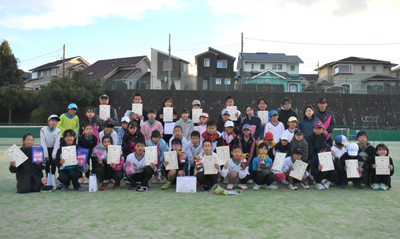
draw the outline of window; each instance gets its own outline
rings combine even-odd
[[[261,83],[266,84],[271,84],[271,82],[267,80],[268,81],[264,81]]]
[[[254,64],[251,64],[251,68],[253,71],[254,67]]]
[[[295,71],[295,66],[290,66],[290,70],[293,71]]]
[[[204,58],[204,67],[210,67],[210,59],[208,58]]]
[[[38,77],[38,72],[32,72],[32,74],[31,78],[33,79],[37,79]]]
[[[343,73],[352,73],[352,69],[351,65],[339,65],[335,67],[334,70],[334,74]]]
[[[276,64],[272,64],[272,70],[276,70]]]
[[[189,66],[185,63],[182,63],[182,72],[187,72],[187,68]]]
[[[45,76],[49,75],[48,74],[48,70],[47,70],[44,72]]]
[[[39,77],[42,77],[43,75],[43,71],[40,71],[39,73]]]
[[[217,63],[217,68],[227,68],[227,61],[225,60],[218,60]]]
[[[376,71],[376,66],[372,66],[372,71]]]
[[[221,85],[221,79],[216,79],[215,81],[217,85]]]
[[[52,76],[54,76],[58,74],[58,68],[53,68],[52,71]]]
[[[265,64],[261,64],[260,67],[261,70],[264,70],[265,68]]]
[[[278,64],[278,70],[282,70],[282,64]]]
[[[231,84],[231,80],[229,79],[225,79],[225,85],[230,85]]]
[[[361,66],[361,71],[365,71],[365,66]]]
[[[350,93],[351,86],[348,84],[341,84],[341,85],[344,89],[343,88],[343,93]]]

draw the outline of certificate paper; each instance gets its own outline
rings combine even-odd
[[[152,146],[148,147],[145,147],[145,153],[146,165],[148,166],[152,163],[156,164],[158,163],[157,154],[157,146]]]
[[[175,126],[175,122],[168,122],[164,123],[164,135],[171,135],[173,134],[173,130]]]
[[[260,119],[262,124],[265,124],[263,123],[267,124],[268,122],[268,111],[258,111],[258,116]]]
[[[325,152],[323,153],[318,153],[319,163],[324,166],[323,167],[321,171],[322,172],[335,170],[332,157],[331,152]]]
[[[237,114],[237,106],[227,106],[226,108],[229,112],[230,113],[230,117],[229,120],[233,121],[237,121],[236,112]]]
[[[230,157],[229,146],[219,146],[221,147],[216,147],[217,157],[218,155],[218,161],[219,165],[225,165],[228,160],[229,162]]]
[[[179,168],[178,166],[177,155],[176,151],[172,151],[168,152],[164,152],[164,161],[168,161],[169,162],[168,165],[165,166],[165,169],[168,170],[178,169]]]
[[[108,120],[106,119],[110,118],[110,105],[99,105],[99,118],[103,120]]]
[[[173,108],[171,107],[163,107],[163,122],[173,122]]]
[[[14,166],[18,167],[19,166],[27,160],[28,158],[15,144],[14,145],[9,148],[9,149],[4,152],[4,155],[11,161],[9,162],[14,162],[17,164]]]
[[[121,151],[121,146],[119,145],[108,145],[107,162],[107,164],[113,164],[111,163],[118,164],[120,163]]]
[[[376,175],[390,175],[390,170],[388,166],[389,166],[389,158],[388,156],[385,156],[381,157],[375,157],[375,162],[377,166],[376,169]]]
[[[218,169],[215,168],[215,164],[218,164],[218,159],[216,155],[212,156],[204,156],[203,160],[204,164],[204,175],[215,174],[219,173],[218,172]]]
[[[299,180],[302,181],[303,176],[308,165],[308,164],[300,160],[296,160],[293,167],[295,169],[289,172],[291,173],[288,175]]]
[[[198,123],[200,120],[200,115],[202,114],[203,110],[201,109],[192,109],[192,119],[193,123]]]
[[[358,164],[358,160],[345,160],[345,164],[347,167],[346,174],[347,172],[347,178],[360,178],[360,175],[358,171],[357,172]]]
[[[141,104],[132,104],[132,112],[139,114],[139,115],[143,115],[143,105]]]
[[[281,171],[286,157],[286,153],[276,153],[275,158],[273,163],[273,167],[270,169],[276,171]]]
[[[77,165],[77,161],[76,146],[74,145],[72,146],[68,146],[62,147],[62,159],[66,160],[64,161],[66,162],[62,165],[64,166],[68,166]]]

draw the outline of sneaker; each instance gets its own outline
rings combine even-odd
[[[260,185],[256,184],[253,186],[253,190],[258,191],[260,189]]]
[[[65,186],[63,184],[59,184],[56,188],[57,189],[61,189]]]
[[[141,192],[145,192],[149,190],[150,189],[146,186],[138,186],[136,189],[136,191]]]
[[[85,189],[81,186],[79,186],[78,191],[85,191]]]
[[[348,183],[342,183],[340,186],[341,189],[345,189],[348,185]]]
[[[209,192],[211,189],[212,188],[208,186],[203,184],[202,186],[202,190],[205,192]]]
[[[128,179],[125,175],[122,180],[127,181]]]
[[[120,186],[120,181],[115,181],[114,186],[113,184],[113,189],[118,189]]]
[[[290,190],[297,190],[298,188],[298,187],[292,184],[289,184],[288,187]]]
[[[227,184],[231,185],[232,184],[229,184],[228,176],[227,178],[226,176],[223,180],[223,184]],[[230,190],[232,189],[227,189]],[[233,187],[234,186],[232,186],[232,187]]]
[[[248,187],[244,184],[238,184],[238,188],[239,188],[243,190],[248,190]]]
[[[218,185],[214,191],[217,195],[228,195],[226,191],[219,186]]]
[[[46,177],[43,183],[43,184],[47,184],[48,178]]]
[[[154,176],[152,182],[152,184],[156,184],[158,181],[158,176]]]
[[[109,180],[108,179],[108,183],[112,183],[111,184],[115,183],[115,180],[113,179]]]
[[[171,183],[167,182],[160,188],[163,190],[165,190],[171,188]]]
[[[386,185],[382,183],[380,185],[380,190],[385,191],[387,190]]]
[[[108,183],[104,182],[101,184],[101,186],[99,190],[100,191],[105,191],[108,186]]]
[[[289,183],[285,178],[281,183],[285,185],[289,185]]]
[[[318,190],[323,190],[326,188],[320,183],[316,183],[315,186]]]
[[[159,183],[162,184],[166,183],[165,177],[161,176]]]
[[[363,186],[360,184],[354,184],[354,186],[358,189],[363,189]]]
[[[134,190],[138,187],[136,185],[134,186],[130,186],[129,185],[128,190]]]
[[[62,185],[62,187],[61,191],[68,191],[68,187],[67,187],[64,185]]]
[[[329,189],[329,188],[331,184],[331,182],[327,180],[324,184],[323,187],[324,185],[325,189]]]
[[[89,184],[89,178],[85,178],[84,184],[87,185]]]
[[[228,190],[232,190],[234,186],[233,184],[228,184],[227,189]]]
[[[79,178],[78,181],[81,185],[83,183],[83,179],[81,178]]]
[[[309,189],[309,186],[306,181],[303,181],[300,183],[303,188],[305,189]]]
[[[126,181],[125,185],[131,185],[131,183],[128,179],[128,181]]]
[[[272,184],[268,186],[266,185],[265,184],[265,189],[276,190],[278,187],[276,185],[272,185]]]
[[[255,182],[251,179],[247,181],[246,184],[253,184]]]
[[[373,190],[379,190],[379,184],[378,183],[374,183],[373,186]]]

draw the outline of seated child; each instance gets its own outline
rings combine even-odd
[[[313,131],[308,138],[307,141],[309,149],[309,152],[308,163],[310,163],[315,154],[318,154],[319,149],[321,146],[322,145],[327,144],[326,136],[323,132],[324,129],[323,126],[322,122],[318,121],[316,122],[315,122],[313,127]]]
[[[113,178],[114,182],[113,189],[118,189],[120,186],[120,182],[123,178],[123,174],[122,170],[124,165],[124,161],[122,155],[120,157],[120,161],[118,164],[112,163],[107,165],[107,158],[108,146],[114,144],[112,136],[103,136],[102,140],[102,145],[98,145],[94,151],[94,154],[97,149],[103,151],[105,157],[101,157],[101,155],[97,153],[96,154],[98,156],[97,161],[98,165],[96,169],[96,172],[98,183],[102,183],[99,191],[105,191],[108,186],[109,181]]]
[[[46,167],[45,171],[46,175],[46,178],[43,184],[47,184],[47,180],[48,180],[47,176],[51,169],[51,173],[55,176],[56,169],[55,160],[57,151],[59,147],[60,143],[61,134],[61,130],[56,127],[61,118],[54,114],[48,117],[48,126],[44,127],[40,130],[40,134],[41,146],[43,147]]]
[[[274,160],[277,152],[282,153],[286,153],[286,157],[291,155],[291,151],[288,135],[284,134],[282,134],[280,138],[280,142],[278,142],[275,146],[268,150],[268,154],[271,159]]]
[[[209,115],[208,114],[203,112],[200,116],[200,123],[197,129],[199,132],[201,136],[204,132],[205,132],[207,127],[207,123],[209,119]]]
[[[71,181],[75,190],[84,191],[84,188],[80,184],[78,180],[81,178],[83,171],[84,173],[84,168],[82,164],[72,165],[68,166],[64,166],[65,160],[62,156],[62,148],[59,148],[56,155],[56,166],[57,164],[59,174],[58,179],[62,184],[62,191],[68,191]],[[63,137],[67,146],[75,145],[76,132],[71,129],[68,129],[64,131]],[[79,147],[77,144],[76,148],[78,149]]]
[[[145,192],[149,190],[148,183],[154,173],[156,169],[156,164],[152,163],[148,166],[146,166],[145,149],[146,145],[144,139],[138,139],[135,145],[135,152],[128,155],[125,165],[125,170],[127,175],[130,182],[130,187],[127,189],[131,190],[135,189],[140,192]]]
[[[109,136],[113,138],[113,145],[118,145],[118,135],[115,131],[114,129],[114,125],[112,121],[105,121],[104,124],[104,130],[99,133],[99,144],[102,144],[102,141],[101,141],[104,136]]]
[[[359,149],[357,144],[355,143],[350,143],[347,148],[348,152],[342,155],[340,159],[341,163],[341,169],[345,169],[341,171],[339,177],[341,181],[341,183],[340,188],[345,189],[348,185],[348,181],[350,180],[352,181],[354,186],[359,189],[363,189],[363,187],[361,184],[361,179],[363,174],[367,174],[367,168],[362,157],[358,154]],[[347,178],[347,175],[346,170],[347,172],[346,160],[351,160],[353,159],[358,160],[358,166],[357,171],[359,172],[360,176],[359,178]]]
[[[271,132],[272,133],[274,137],[274,141],[277,142],[279,141],[279,137],[282,135],[285,130],[283,123],[278,121],[279,115],[279,113],[275,110],[273,110],[269,112],[269,116],[271,119],[271,121],[267,123],[267,124],[265,127],[264,136],[267,132]]]
[[[316,183],[315,187],[319,190],[329,189],[329,187],[331,183],[336,181],[337,175],[337,171],[340,170],[341,166],[340,161],[335,152],[336,151],[331,151],[333,163],[335,168],[334,170],[326,171],[323,172],[323,166],[319,161],[318,154],[315,154],[312,160],[311,159],[310,168],[311,174],[314,178],[314,180]],[[330,147],[329,143],[324,145],[321,145],[320,150],[319,148],[319,153],[328,152]],[[324,184],[320,183],[325,179],[327,179],[326,180]]]
[[[256,148],[257,157],[259,155],[259,151],[258,149],[260,144],[263,143],[267,144],[268,148],[268,150],[275,146],[276,145],[274,141],[273,140],[273,134],[271,132],[267,132],[269,133],[266,133],[264,137],[259,143]]]
[[[33,163],[32,160],[32,147],[34,142],[34,138],[32,134],[28,133],[23,136],[23,142],[22,140],[23,146],[19,149],[29,158],[17,167],[15,161],[10,163],[9,170],[12,173],[16,173],[17,187],[17,192],[20,193],[39,192],[44,185],[42,182],[43,172],[41,171],[45,169],[45,165],[41,162],[37,162]]]
[[[174,128],[173,132],[173,136],[170,138],[169,143],[169,151],[172,151],[172,140],[176,138],[176,139],[180,139],[182,143],[183,147],[182,151],[183,150],[186,150],[187,139],[183,136],[183,131],[181,126],[179,126],[175,125]]]
[[[97,160],[95,157],[91,157],[94,148],[97,144],[98,140],[96,136],[94,134],[94,126],[89,124],[86,124],[84,130],[84,134],[80,135],[78,139],[78,145],[81,147],[89,150],[88,158],[87,161],[88,169],[86,173],[85,172],[86,176],[84,183],[85,184],[89,184],[90,166],[90,161],[92,161],[92,169],[96,168],[96,164]],[[79,182],[82,183],[82,179],[80,177]]]
[[[155,119],[156,117],[156,112],[153,110],[149,110],[147,116],[148,116],[148,120],[144,122],[141,126],[140,130],[143,134],[145,139],[145,142],[149,141],[151,137],[151,133],[155,130],[158,130],[162,136],[163,134],[163,126],[160,122]]]
[[[222,146],[229,146],[231,153],[232,151],[232,146],[237,145],[238,145],[239,138],[238,137],[235,133],[234,130],[234,123],[231,121],[226,121],[224,126],[225,128],[225,129],[222,133]]]
[[[194,175],[195,162],[194,157],[199,155],[203,153],[203,150],[201,146],[200,135],[201,134],[197,131],[192,131],[190,141],[188,141],[185,148],[186,148],[186,154],[188,158],[190,165],[190,170],[189,175]]]
[[[375,156],[371,156],[368,160],[369,160],[369,174],[370,172],[372,178],[373,188],[375,190],[380,190],[386,191],[388,187],[390,190],[390,178],[394,173],[394,168],[393,161],[391,157],[389,157],[389,165],[388,167],[390,171],[390,175],[377,175],[376,172],[377,165],[375,160]],[[376,156],[389,156],[389,151],[388,147],[384,144],[378,144],[376,147]]]
[[[121,126],[118,130],[117,135],[118,133],[118,145],[122,145],[122,142],[124,134],[128,131],[128,125],[130,121],[129,117],[123,117],[122,119]]]
[[[156,146],[158,150],[157,152],[158,158],[158,162],[156,165],[156,170],[154,173],[154,177],[152,181],[152,185],[158,182],[158,179],[160,184],[164,184],[165,182],[165,173],[161,164],[164,160],[164,152],[168,152],[168,147],[165,141],[161,138],[161,134],[158,130],[154,130],[152,133],[151,138],[147,143],[148,147],[152,146]],[[159,177],[159,173],[161,173],[160,178]]]
[[[165,190],[171,188],[172,183],[175,181],[177,176],[184,176],[187,174],[188,168],[188,162],[189,162],[188,158],[186,154],[182,154],[184,155],[177,155],[178,169],[166,170],[165,169],[165,173],[167,177],[167,182],[160,189]],[[182,142],[180,139],[176,138],[172,140],[172,151],[176,151],[177,153],[182,150]],[[165,161],[165,158],[163,164],[164,167],[168,165],[170,161]],[[186,161],[182,164],[181,162],[182,160]]]
[[[217,127],[215,122],[213,121],[209,121],[207,124],[207,129],[201,136],[201,141],[208,140],[210,140],[212,144],[212,151],[215,152],[217,146],[222,146],[222,140],[221,133],[217,131]]]
[[[288,124],[289,127],[283,132],[288,135],[288,142],[290,143],[294,135],[294,133],[296,129],[298,122],[297,118],[293,116],[291,116],[288,120],[287,124]]]
[[[309,189],[309,187],[306,181],[306,179],[308,175],[307,170],[305,173],[301,181],[290,176],[289,177],[290,171],[294,170],[293,166],[296,160],[301,160],[302,158],[302,152],[300,148],[295,148],[293,152],[293,155],[286,158],[282,168],[282,171],[286,174],[286,178],[288,182],[289,183],[288,188],[292,190],[297,190],[298,188],[296,184],[297,184],[299,181],[304,189]],[[282,181],[285,182],[285,181],[286,180]]]
[[[275,176],[273,172],[271,172],[271,168],[273,163],[272,159],[267,156],[268,151],[268,147],[265,143],[261,143],[259,147],[260,156],[255,157],[252,161],[252,164],[251,164],[253,172],[253,176],[252,176],[255,182],[255,184],[253,188],[253,190],[258,190],[260,189],[260,185],[265,185],[265,189],[269,189],[273,190],[277,189],[277,185],[272,185],[275,179]],[[260,165],[262,161],[264,161],[266,168],[261,168]],[[262,156],[266,156],[265,160],[262,160]]]
[[[144,141],[144,135],[139,131],[137,122],[135,121],[131,121],[128,125],[128,130],[125,134],[122,141],[122,145],[123,153],[126,159],[127,156],[132,153],[136,151],[135,150],[134,146],[138,139],[143,139]]]
[[[204,162],[203,158],[206,156],[211,156],[216,155],[212,150],[212,144],[210,140],[206,139],[202,142],[203,155],[202,153],[200,159],[196,161],[196,169],[195,169],[197,173],[196,175],[197,179],[201,186],[203,191],[207,192],[211,190],[213,188],[218,186],[217,182],[218,178],[218,172],[217,174],[213,174],[205,175],[203,170],[204,166]],[[214,165],[217,170],[220,170],[220,165],[219,167],[218,163]]]
[[[305,136],[302,130],[300,129],[296,129],[294,135],[294,136],[290,144],[291,146],[291,152],[293,152],[294,148],[300,148],[303,156],[302,159],[302,161],[307,163],[308,161],[308,144],[306,140],[305,141]]]
[[[248,190],[246,183],[250,178],[250,174],[247,166],[245,169],[242,164],[241,155],[242,157],[242,152],[241,148],[237,145],[233,145],[231,149],[231,154],[234,156],[228,160],[224,166],[221,171],[221,176],[228,179],[229,185],[228,183],[227,190],[232,190],[234,185],[234,183],[239,183],[237,187],[243,190]]]
[[[346,147],[349,143],[347,139],[344,135],[337,135],[335,139],[335,146],[334,144],[331,148],[331,151],[334,151],[339,159],[343,154],[347,152]]]
[[[189,139],[192,131],[194,130],[194,125],[193,121],[189,118],[190,113],[189,112],[187,109],[183,109],[181,112],[181,118],[176,122],[175,126],[180,126],[182,127],[183,135],[186,139]]]

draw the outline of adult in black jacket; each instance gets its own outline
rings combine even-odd
[[[142,112],[132,112],[140,115],[137,116],[131,115],[132,111],[132,107],[129,107],[126,112],[125,111],[124,117],[129,117],[131,121],[136,121],[138,125],[139,131],[140,129],[140,124],[142,120],[144,122],[148,120],[148,111],[147,109],[143,107],[142,110]],[[133,102],[135,104],[142,104],[143,101],[142,98],[141,94],[137,93],[134,95]],[[142,115],[139,114],[142,113]]]
[[[297,118],[298,118],[297,114],[291,107],[291,101],[289,98],[285,97],[282,102],[282,105],[280,109],[279,110],[279,116],[278,121],[282,122],[286,130],[289,127],[287,123],[289,118],[293,116]]]

